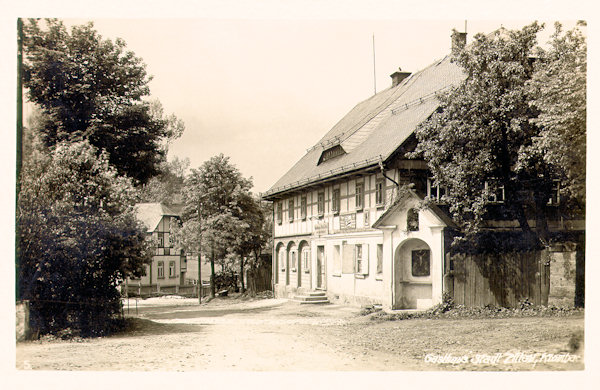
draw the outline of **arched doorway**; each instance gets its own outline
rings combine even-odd
[[[394,256],[394,274],[395,288],[393,300],[393,309],[415,309],[431,305],[432,297],[431,258],[431,250],[428,244],[422,240],[413,238],[405,241],[397,247]]]

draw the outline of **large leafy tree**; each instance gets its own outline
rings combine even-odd
[[[158,202],[168,204],[172,204],[181,203],[183,187],[187,170],[190,164],[189,158],[181,159],[175,157],[171,162],[163,162],[160,166],[160,173],[152,178],[140,188],[139,195],[140,202]]]
[[[240,171],[229,162],[229,158],[221,154],[206,161],[197,169],[192,169],[185,182],[183,192],[184,208],[182,212],[182,219],[183,225],[176,235],[180,246],[187,252],[203,253],[205,257],[210,259],[211,267],[211,296],[215,296],[214,275],[214,266],[216,259],[223,259],[230,258],[243,235],[247,233],[250,224],[245,219],[245,209],[252,185],[252,180],[243,177]]]
[[[119,292],[116,287],[126,276],[140,276],[151,259],[143,229],[137,223],[133,207],[135,190],[129,178],[119,176],[109,163],[107,153],[100,153],[86,141],[70,143],[58,143],[51,154],[36,153],[26,160],[22,174],[22,183],[17,212],[17,221],[19,228],[18,246],[20,254],[19,275],[20,296],[30,301],[32,325],[42,333],[59,331],[68,328],[78,330],[85,336],[104,334],[110,331],[115,315],[120,312]]]
[[[555,31],[550,40],[548,49],[539,51],[534,74],[529,83],[533,97],[532,105],[539,110],[539,115],[531,121],[541,128],[539,134],[533,141],[531,152],[542,154],[545,162],[552,165],[560,175],[563,198],[574,200],[577,208],[582,210],[585,206],[586,150],[586,104],[587,48],[585,36],[579,26],[564,33],[561,23],[555,23]]]
[[[94,30],[92,23],[72,27],[70,33],[61,21],[49,18],[42,23],[32,19],[25,25],[24,56],[24,86],[28,89],[28,99],[40,106],[46,116],[41,127],[41,140],[49,147],[61,142],[87,140],[101,152],[106,150],[111,164],[115,166],[119,174],[129,176],[142,183],[159,172],[159,164],[163,161],[169,140],[178,137],[183,130],[183,123],[174,116],[165,116],[159,101],[148,102],[141,99],[150,94],[148,84],[151,79],[142,60],[126,49],[125,41],[104,39]]]
[[[536,22],[519,30],[511,31],[501,29],[489,35],[478,34],[474,36],[474,42],[455,55],[454,60],[464,70],[466,78],[456,89],[440,96],[441,108],[419,127],[416,134],[419,142],[416,152],[425,158],[437,183],[448,188],[445,198],[454,219],[468,237],[480,231],[488,211],[490,197],[503,191],[505,196],[504,218],[517,220],[526,237],[538,243],[548,239],[548,231],[546,222],[547,204],[555,174],[552,164],[537,150],[530,147],[540,134],[539,124],[532,120],[538,117],[539,109],[529,104],[532,99],[531,89],[527,85],[535,70],[534,49],[537,43],[536,36],[543,27]],[[536,231],[532,231],[527,218],[533,214],[536,218]]]

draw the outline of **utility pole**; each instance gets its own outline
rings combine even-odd
[[[198,245],[198,256],[197,254],[198,260],[198,301],[200,305],[202,302],[202,290],[201,267],[201,243],[202,239],[201,224],[201,213],[202,203],[199,203],[198,212],[198,240],[199,238]]]
[[[16,156],[16,195],[15,204],[17,213],[15,215],[16,220],[15,227],[16,227],[15,234],[15,298],[20,301],[20,250],[19,246],[20,236],[20,232],[17,215],[18,215],[18,207],[21,185],[20,179],[22,164],[22,143],[23,121],[23,104],[22,75],[23,53],[23,22],[21,18],[17,18],[17,113]]]

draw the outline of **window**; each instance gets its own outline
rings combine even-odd
[[[383,244],[377,244],[377,274],[382,274],[383,270]]]
[[[344,154],[346,153],[342,147],[342,146],[338,144],[330,148],[323,151],[321,155],[317,164],[318,165],[328,160]]]
[[[158,261],[157,266],[157,277],[160,278],[164,278],[164,262],[162,261]]]
[[[430,275],[430,250],[412,250],[412,276],[417,277],[422,277]]]
[[[435,184],[435,182],[434,178],[428,178],[427,181],[427,196],[432,200],[439,201],[437,202],[442,201],[442,197],[446,194],[446,188],[444,187],[439,186],[439,184]]]
[[[357,274],[366,275],[368,274],[368,244],[356,244],[355,247],[355,269]]]
[[[318,215],[321,216],[325,215],[324,214],[325,197],[324,192],[319,192],[317,198]]]
[[[276,219],[278,224],[282,224],[282,202],[277,202],[276,207]]]
[[[340,192],[339,188],[337,189],[333,189],[332,196],[332,212],[335,213],[339,213],[340,209]]]
[[[285,265],[285,252],[283,248],[282,247],[279,251],[279,262],[281,271],[285,271],[286,266]]]
[[[355,197],[355,202],[356,208],[357,210],[361,210],[363,209],[364,199],[364,183],[358,183],[356,184]]]
[[[555,180],[552,187],[551,191],[551,195],[549,199],[547,204],[549,205],[553,205],[554,206],[559,205],[560,201],[560,181],[556,180]]]
[[[302,196],[301,199],[300,207],[301,215],[301,219],[305,220],[307,216],[307,198],[306,196]]]
[[[175,261],[170,261],[169,264],[169,278],[173,278],[176,277],[176,268]]]
[[[294,220],[294,200],[292,199],[291,198],[288,202],[288,218],[290,222]]]
[[[382,206],[384,205],[385,193],[384,180],[380,179],[376,180],[375,197],[376,205],[378,206]]]
[[[297,253],[295,249],[290,251],[290,259],[291,263],[290,267],[292,271],[296,271],[297,265],[296,263],[297,259]]]
[[[484,190],[485,192],[489,192],[488,197],[488,201],[491,203],[500,203],[504,202],[505,196],[504,190],[504,186],[503,185],[497,186],[496,190],[493,190],[490,185],[488,181],[484,181]]]
[[[412,208],[408,210],[407,215],[407,231],[418,231],[419,229],[419,215],[418,210]]]
[[[302,268],[304,271],[304,273],[309,273],[310,271],[310,252],[308,247],[304,247],[302,251]]]
[[[158,247],[160,248],[164,248],[165,246],[165,240],[164,233],[162,232],[158,232]]]

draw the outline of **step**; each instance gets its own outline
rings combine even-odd
[[[294,296],[293,300],[300,303],[329,303],[329,301],[325,294],[326,293],[318,293],[314,294],[298,295]]]
[[[296,301],[300,304],[327,304],[331,302],[327,299],[323,299],[325,300],[307,301]]]

